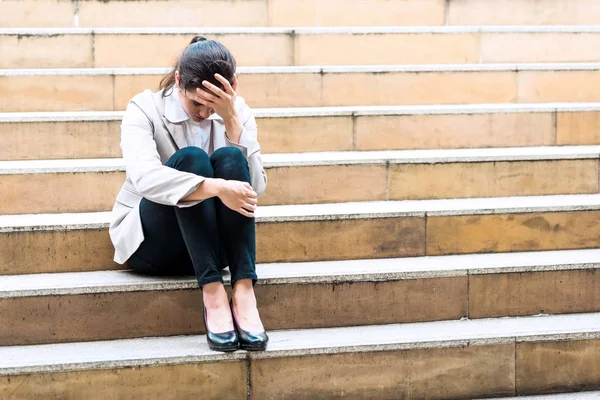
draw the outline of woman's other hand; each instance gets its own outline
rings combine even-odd
[[[225,182],[225,184],[218,196],[225,206],[249,218],[254,218],[254,211],[256,210],[258,203],[258,196],[249,183],[231,180]]]

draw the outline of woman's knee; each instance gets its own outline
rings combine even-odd
[[[212,162],[218,162],[230,160],[237,161],[245,161],[245,157],[242,152],[242,151],[237,148],[233,147],[223,147],[216,150],[210,157]]]
[[[170,157],[166,164],[168,166],[176,169],[180,171],[193,173],[205,177],[213,177],[214,173],[210,159],[207,153],[201,148],[193,146],[189,146],[179,150]]]
[[[224,147],[215,151],[210,158],[214,169],[215,177],[219,178],[245,181],[249,181],[249,174],[248,163],[242,151],[234,147]]]

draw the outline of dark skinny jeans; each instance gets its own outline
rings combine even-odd
[[[256,284],[257,277],[255,270],[255,220],[244,216],[226,207],[217,197],[205,200],[195,206],[182,208],[155,203],[144,198],[139,206],[145,240],[127,262],[130,267],[143,274],[165,276],[196,275],[200,288],[209,283],[222,281],[221,270],[229,265],[233,286],[237,280],[249,278]],[[176,152],[165,165],[172,168],[210,178],[251,182],[247,160],[239,149],[228,147],[218,149],[209,157],[206,152],[197,147],[186,147]]]

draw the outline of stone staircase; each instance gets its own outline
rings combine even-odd
[[[543,399],[598,399],[600,386],[600,5],[597,0],[176,0],[166,1],[0,0],[0,371],[0,399],[365,399],[468,399],[565,393]],[[211,353],[203,336],[201,296],[193,277],[156,279],[131,273],[114,264],[107,231],[111,208],[125,175],[119,147],[119,125],[127,101],[137,92],[155,86],[191,35],[201,33],[226,43],[239,61],[240,93],[255,110],[269,183],[257,214],[258,302],[272,341],[266,353]]]

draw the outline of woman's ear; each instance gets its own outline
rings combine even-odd
[[[236,74],[234,74],[232,86],[233,90],[237,92],[238,84],[238,79]]]
[[[176,70],[175,73],[175,82],[177,87],[179,88],[180,84],[180,74],[178,70]]]

